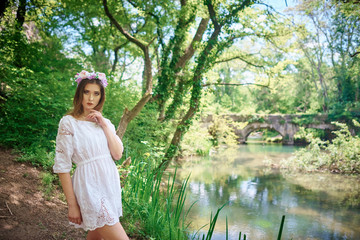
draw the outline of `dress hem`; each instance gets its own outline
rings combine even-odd
[[[68,223],[71,225],[75,227],[76,228],[80,228],[84,230],[85,231],[93,231],[97,229],[98,228],[104,227],[105,225],[112,226],[119,222],[120,222],[119,219],[122,215],[118,217],[116,221],[109,223],[105,223],[101,225],[94,227],[84,227],[80,225],[70,222]]]

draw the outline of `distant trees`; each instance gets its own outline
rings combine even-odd
[[[357,13],[360,9],[360,5],[356,4],[354,0],[346,3],[332,2],[321,0],[315,1],[301,1],[296,10],[310,20],[304,27],[312,26],[315,31],[311,33],[308,29],[307,32],[300,31],[299,44],[309,62],[312,69],[312,79],[317,78],[319,83],[323,98],[323,111],[328,113],[330,104],[332,105],[332,109],[339,108],[343,111],[346,105],[354,107],[354,104],[359,103],[359,95],[360,91],[359,84],[360,79],[356,73],[359,72],[359,59],[355,57],[360,45],[360,28],[358,24],[360,17]],[[337,91],[332,91],[334,86]]]

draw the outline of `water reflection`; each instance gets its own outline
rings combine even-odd
[[[215,212],[217,208],[228,202],[230,204],[222,210],[213,239],[225,239],[225,217],[227,216],[229,224],[230,239],[237,239],[240,231],[247,234],[247,239],[276,239],[282,215],[286,215],[286,221],[283,234],[283,239],[360,239],[360,206],[359,201],[360,185],[359,178],[324,174],[282,174],[278,172],[267,170],[264,166],[264,160],[271,158],[275,161],[279,161],[284,158],[290,157],[295,147],[276,145],[265,146],[267,145],[243,145],[236,149],[228,149],[211,157],[199,159],[193,158],[184,163],[179,175],[184,178],[191,172],[188,191],[187,207],[197,200],[197,202],[189,214],[193,221],[192,229],[197,230],[209,221],[211,211]]]

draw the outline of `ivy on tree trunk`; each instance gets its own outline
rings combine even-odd
[[[225,48],[229,46],[231,41],[225,37],[225,39],[220,40],[219,36],[222,32],[222,29],[225,28],[231,24],[234,17],[241,11],[248,6],[252,4],[252,1],[244,1],[238,6],[232,8],[228,15],[223,16],[223,18],[219,18],[220,14],[216,12],[215,8],[211,0],[205,0],[204,3],[207,7],[213,27],[213,31],[205,47],[197,60],[197,64],[193,76],[191,80],[192,86],[190,105],[185,115],[177,126],[170,145],[166,152],[164,157],[157,169],[161,171],[165,170],[176,155],[182,138],[189,128],[193,118],[199,109],[201,97],[202,87],[203,86],[201,82],[204,73],[214,64],[216,59]]]

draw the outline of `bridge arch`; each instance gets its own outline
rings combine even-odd
[[[284,136],[276,129],[270,126],[268,127],[262,127],[250,129],[245,133],[245,137],[244,141],[245,143],[248,139],[248,138],[251,134],[252,133],[253,133],[260,130],[265,129],[271,130],[276,132],[283,138]],[[240,140],[239,138],[239,142],[241,142],[242,144],[243,139]]]
[[[282,137],[282,142],[285,144],[294,144],[294,137],[295,133],[300,129],[295,125],[290,123],[284,124],[277,124],[265,122],[254,122],[246,125],[244,128],[240,129],[235,129],[235,133],[238,137],[239,144],[240,143],[245,143],[247,139],[251,132],[253,132],[259,129],[269,129],[274,130],[279,133]]]
[[[229,114],[221,116],[225,118],[229,118],[236,124],[230,124],[233,128],[235,133],[238,137],[239,143],[245,143],[247,138],[250,134],[258,129],[271,129],[277,131],[282,137],[282,143],[290,145],[294,144],[294,135],[298,132],[300,127],[320,129],[327,130],[332,130],[336,129],[336,126],[330,123],[327,114],[314,114],[310,115],[292,114],[284,114],[250,115]],[[204,125],[208,127],[213,120],[213,115],[208,115],[203,120]],[[239,125],[235,123],[246,123],[246,125],[241,124]]]

